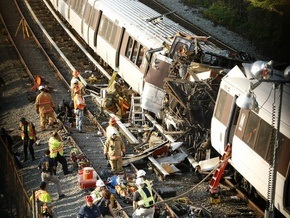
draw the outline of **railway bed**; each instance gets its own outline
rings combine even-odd
[[[101,139],[97,134],[97,132],[100,128],[91,123],[89,119],[85,119],[85,134],[80,134],[72,130],[71,129],[70,135],[66,133],[64,135],[67,137],[72,137],[79,147],[86,155],[95,169],[99,172],[104,169],[107,169],[106,162],[103,158]],[[78,209],[83,202],[83,196],[88,192],[84,192],[79,189],[76,184],[77,176],[75,170],[73,175],[64,176],[60,175],[62,170],[58,169],[64,189],[67,198],[56,202],[56,206],[55,209],[60,217],[69,217],[76,213]],[[169,176],[165,180],[161,180],[153,174],[153,168],[146,169],[148,176],[153,179],[154,189],[158,190],[158,188],[166,186],[176,188],[177,196],[181,195],[194,186],[191,180],[196,175],[189,164],[185,166],[187,172],[184,172]],[[32,49],[28,49],[25,56],[30,58],[33,57],[38,57],[39,66],[38,67],[35,62],[29,66],[35,66],[35,69],[30,70],[42,76],[53,84],[54,91],[52,94],[56,103],[68,98],[67,87],[64,86],[52,72],[49,77],[47,72],[51,72],[50,67],[44,68],[43,63],[47,62],[40,59],[41,55],[31,53]],[[208,187],[208,183],[204,183],[203,185],[197,187],[190,195],[192,203],[199,207],[202,205],[203,208],[212,207],[212,213],[221,216],[226,205],[222,205],[222,207],[218,209],[219,205],[210,205],[207,191]],[[35,175],[37,177],[38,172],[35,166],[36,162],[25,162],[24,167],[20,172],[24,179],[25,184],[28,193],[31,193],[32,189],[38,188],[35,185],[35,181],[31,181],[31,175]],[[39,130],[38,119],[34,112],[32,104],[28,104],[27,111],[18,111],[18,113],[14,114],[14,129],[17,124],[19,117],[24,116],[33,120]],[[39,132],[38,136],[42,139],[39,147],[35,147],[37,159],[41,156],[43,151],[46,147],[46,141],[49,136],[49,132]],[[21,19],[21,17],[14,16],[14,29],[9,30],[13,33],[16,32],[16,25]],[[72,148],[69,139],[66,143],[66,153],[68,154]],[[63,210],[67,203],[72,201],[75,203],[68,209]],[[68,79],[71,77],[68,69],[63,69],[68,72],[62,74]],[[26,92],[29,87],[25,84],[22,88],[22,92]],[[33,44],[29,45],[26,42],[23,51],[24,51]],[[141,163],[140,167],[146,167],[147,161]],[[17,41],[23,42],[21,34],[20,34]],[[130,168],[125,167],[128,173],[133,173]],[[101,123],[106,122],[108,117],[104,117]],[[12,128],[13,124],[12,123],[7,126]],[[25,83],[32,83],[28,81],[22,81]],[[5,19],[9,17],[7,12]],[[86,63],[89,61],[84,61],[80,63]],[[12,134],[16,134],[16,132],[12,132]],[[232,205],[228,205],[231,209]],[[90,66],[89,70],[93,69]],[[55,192],[52,196],[55,197]],[[186,218],[188,215],[184,215]]]

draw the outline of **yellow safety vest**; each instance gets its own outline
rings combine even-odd
[[[50,194],[46,191],[42,190],[37,190],[35,193],[35,199],[37,199],[42,202],[47,203],[51,203],[51,198]],[[31,196],[30,198],[31,202],[33,200],[33,196]]]
[[[150,207],[154,204],[154,199],[151,192],[150,191],[147,187],[144,187],[142,188],[140,188],[137,190],[141,196],[142,200],[139,200],[137,203],[139,206]],[[148,198],[146,194],[143,189],[143,188],[145,188],[149,191],[150,195]]]
[[[51,158],[55,158],[57,155],[58,152],[62,157],[63,155],[63,149],[62,142],[61,142],[53,137],[52,136],[49,140],[49,144],[50,156]]]

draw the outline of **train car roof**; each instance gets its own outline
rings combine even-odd
[[[196,35],[171,20],[150,8],[138,1],[132,0],[100,0],[96,2],[96,4],[98,9],[103,11],[103,13],[111,19],[116,22],[121,26],[125,28],[128,33],[137,39],[141,42],[146,46],[150,48],[157,48],[163,46],[162,43],[165,42],[171,44],[174,37],[179,31],[188,35]],[[201,43],[201,47],[208,51],[217,53],[220,49],[210,43]],[[148,20],[159,17],[164,18],[158,22],[157,21],[154,25],[153,21],[149,22]]]
[[[276,94],[274,99],[274,90],[272,82],[262,82],[258,87],[253,90],[254,93],[259,106],[259,109],[257,114],[267,122],[271,125],[272,117],[273,111],[277,119],[279,100],[280,100],[280,91],[279,86],[276,90]],[[250,82],[254,83],[259,81],[257,80],[250,80],[244,76],[244,77],[240,75],[244,73],[237,66],[231,70],[223,79],[223,83],[227,83],[227,85],[233,87],[235,90],[235,94],[239,96],[241,93],[245,93],[249,88]],[[281,120],[280,131],[285,135],[290,136],[290,115],[288,111],[290,107],[290,84],[283,84],[283,95],[281,111],[281,117],[280,122]],[[272,106],[275,100],[276,109],[274,112]],[[272,78],[277,80],[277,76]],[[277,120],[275,122],[277,125]],[[278,71],[275,72],[279,73]]]

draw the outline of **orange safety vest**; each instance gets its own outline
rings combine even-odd
[[[50,156],[51,158],[55,158],[57,155],[58,152],[62,157],[63,155],[63,147],[62,142],[61,142],[53,137],[52,136],[49,140],[49,144]]]
[[[27,127],[27,131],[29,139],[34,139],[35,137],[35,131],[32,126],[32,123],[30,122],[28,122]],[[21,122],[20,124],[21,134],[20,133],[22,140],[23,140],[25,136],[24,129],[25,124],[24,126]]]
[[[86,106],[84,98],[80,94],[76,94],[74,97],[74,108],[77,109],[84,110],[85,106]]]

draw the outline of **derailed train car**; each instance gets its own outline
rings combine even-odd
[[[191,53],[192,58],[200,62],[212,65],[222,65],[230,61],[224,62],[225,59],[230,59],[234,62],[240,62],[243,57],[237,56],[231,58],[229,54],[223,50],[208,42],[207,37],[198,37],[186,29],[138,1],[126,0],[50,0],[54,7],[83,39],[100,57],[107,64],[124,79],[132,89],[142,96],[143,100],[143,107],[152,112],[157,113],[163,108],[161,99],[166,95],[163,89],[164,82],[164,78],[168,77],[169,69],[171,63],[177,52],[183,48]],[[182,33],[175,37],[179,32]]]
[[[270,201],[274,200],[275,206],[285,217],[290,217],[290,116],[288,111],[290,107],[290,99],[289,76],[287,81],[283,77],[283,72],[274,71],[274,77],[268,82],[264,79],[262,83],[253,78],[249,79],[246,75],[251,76],[250,70],[260,61],[252,64],[245,64],[244,67],[234,67],[227,75],[223,77],[220,85],[219,92],[211,124],[211,138],[212,146],[222,155],[228,143],[231,144],[232,153],[230,161],[231,165],[241,174],[241,182],[243,182],[243,186],[249,193],[255,191],[264,198]],[[248,93],[250,87],[253,89],[248,96],[255,97],[256,101],[253,101],[253,106],[252,110],[244,109],[236,103],[239,96]],[[274,149],[278,142],[279,144],[276,151],[276,159],[274,153]],[[276,139],[276,132],[279,126],[280,131]],[[290,66],[284,71],[289,74]],[[274,169],[274,162],[277,162],[276,169]],[[284,81],[285,83],[282,90],[281,85]],[[281,92],[283,97],[279,100]],[[274,199],[270,198],[273,193]],[[272,176],[276,173],[276,178]],[[281,108],[279,105],[281,99]],[[281,109],[280,118],[279,111]],[[242,181],[245,177],[246,181]]]

